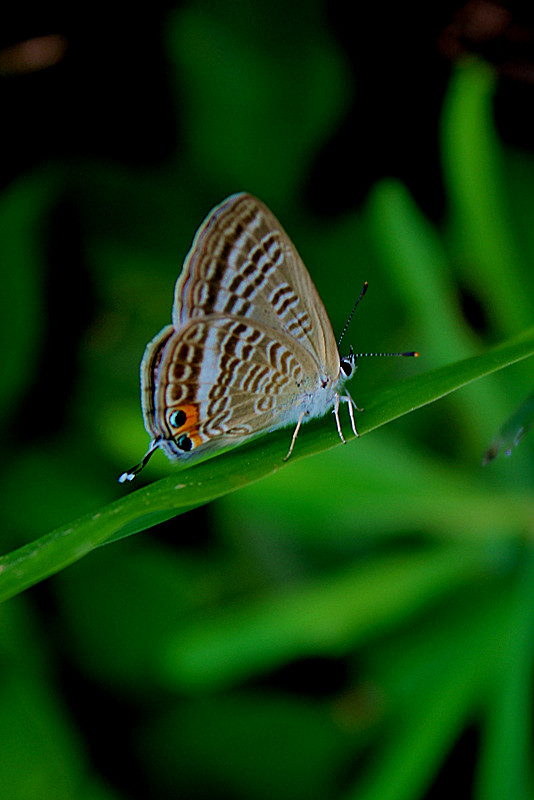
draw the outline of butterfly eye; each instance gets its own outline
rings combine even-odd
[[[348,377],[352,374],[354,366],[353,361],[349,358],[341,358],[340,361],[340,367],[345,376]]]
[[[176,441],[177,447],[184,451],[190,451],[193,447],[193,441],[185,434],[181,434]]]
[[[185,413],[181,408],[171,413],[169,417],[169,422],[170,426],[175,428],[179,428],[183,426],[187,418]],[[189,448],[182,448],[185,449],[191,449]]]

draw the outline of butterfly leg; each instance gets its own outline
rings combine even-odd
[[[346,395],[341,398],[343,400],[348,403],[348,407],[351,423],[352,429],[356,437],[360,437],[358,432],[355,424],[354,409],[358,411],[363,411],[363,409],[359,408],[349,393],[345,389]]]
[[[344,389],[346,397],[344,399],[348,402],[359,412],[365,411],[364,410],[364,408],[362,408],[358,407],[356,403],[353,399],[351,395],[349,393],[346,388]]]
[[[288,460],[291,455],[294,445],[300,429],[305,412],[303,411],[300,415],[297,422],[295,429],[293,433],[292,438],[289,449],[287,454],[283,460],[284,462]]]
[[[359,437],[359,434],[356,428],[354,415],[353,402],[349,395],[348,402],[348,406],[349,414],[351,422],[352,429],[356,437]],[[361,410],[359,409],[356,407],[357,410]]]
[[[333,412],[335,416],[338,433],[340,438],[343,443],[347,443],[343,435],[339,415],[340,399],[340,395],[336,393],[334,399],[334,407]]]

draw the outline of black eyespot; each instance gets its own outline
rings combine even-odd
[[[349,377],[352,373],[353,369],[353,365],[349,359],[342,358],[340,361],[340,367],[346,377]]]
[[[171,413],[169,417],[169,423],[172,427],[179,428],[185,423],[186,419],[186,414],[181,408]]]
[[[185,434],[180,435],[176,441],[177,446],[182,450],[188,452],[193,448],[193,441]]]

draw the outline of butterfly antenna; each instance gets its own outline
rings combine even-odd
[[[363,357],[419,357],[418,351],[400,352],[363,353],[355,354],[351,345],[350,350],[350,356],[354,358]],[[359,303],[366,292],[368,287],[368,282],[366,281],[343,329],[338,342],[338,348],[353,317]]]
[[[368,283],[366,280],[358,298],[346,322],[339,339],[338,344],[338,349],[341,342],[352,319],[359,303],[366,292],[368,287]]]
[[[121,474],[118,479],[118,482],[123,483],[127,481],[132,481],[142,470],[146,465],[152,455],[158,447],[160,439],[159,438],[152,441],[149,449],[140,462],[135,466],[129,470]]]
[[[400,352],[387,352],[365,353],[354,353],[351,347],[351,354],[354,358],[363,357],[419,357],[420,353],[416,351]]]

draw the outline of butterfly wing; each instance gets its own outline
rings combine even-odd
[[[234,316],[273,330],[273,335],[285,334],[313,355],[332,378],[339,376],[339,358],[337,346],[326,310],[303,262],[284,229],[265,205],[251,195],[241,193],[229,197],[209,214],[197,233],[176,285],[173,312],[173,324],[178,332],[189,320],[210,315]]]
[[[271,329],[261,324],[234,317],[213,314],[209,317],[190,320],[177,332],[169,325],[148,345],[141,369],[144,423],[152,439],[157,440],[171,459],[179,459],[211,449],[239,443],[245,439],[281,426],[296,422],[302,411],[313,416],[323,413],[331,404],[335,392],[334,383],[321,374],[314,355],[282,330],[273,338]]]

